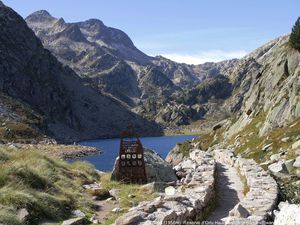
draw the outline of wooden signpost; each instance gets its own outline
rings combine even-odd
[[[129,126],[127,131],[122,132],[121,137],[120,144],[119,159],[116,166],[118,171],[116,175],[116,180],[126,183],[138,183],[140,184],[147,183],[147,179],[145,167],[144,156],[144,149],[140,140],[134,133],[133,126]]]

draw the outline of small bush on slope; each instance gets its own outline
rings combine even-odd
[[[290,36],[289,43],[291,47],[298,50],[299,52],[300,50],[300,17],[299,17],[296,22],[292,29],[291,35]]]
[[[82,188],[83,184],[93,182],[99,178],[93,167],[87,164],[80,162],[69,164],[59,160],[50,158],[35,151],[23,151],[0,148],[0,224],[19,224],[16,218],[17,210],[25,207],[29,213],[28,224],[38,224],[38,222],[45,219],[58,221],[69,217],[72,210],[79,208],[87,213],[91,212],[92,203],[88,199]]]

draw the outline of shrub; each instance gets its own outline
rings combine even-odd
[[[292,29],[292,30],[289,41],[291,47],[300,51],[300,17],[299,17],[296,22]]]

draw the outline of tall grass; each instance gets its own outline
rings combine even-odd
[[[92,203],[83,191],[82,185],[86,183],[91,183],[99,179],[97,174],[92,166],[85,163],[80,162],[69,164],[60,160],[50,158],[36,151],[27,151],[13,150],[4,148],[0,148],[0,224],[14,225],[19,223],[16,216],[19,209],[25,208],[29,211],[28,224],[37,224],[42,220],[50,220],[59,221],[68,218],[73,210],[79,208],[87,213],[91,212]]]

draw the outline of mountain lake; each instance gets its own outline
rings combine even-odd
[[[113,139],[100,139],[80,142],[79,144],[85,146],[90,146],[98,148],[103,152],[100,155],[81,158],[80,160],[89,162],[93,164],[98,170],[105,171],[111,171],[113,167],[115,160],[119,153],[120,142],[120,138],[115,138]],[[185,141],[186,140],[190,140],[194,138],[199,137],[198,135],[190,135],[186,136],[184,135],[182,136],[171,136],[149,137],[141,137],[140,140],[145,148],[149,148],[158,152],[161,157],[165,159],[167,155],[176,144],[176,143]]]

